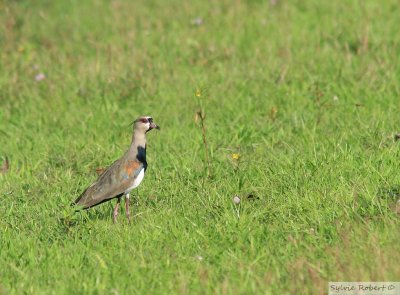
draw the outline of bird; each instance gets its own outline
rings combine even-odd
[[[121,158],[117,160],[102,173],[95,182],[85,189],[81,195],[72,204],[80,207],[80,209],[88,209],[100,204],[116,198],[117,201],[113,211],[113,222],[116,223],[122,196],[125,196],[126,216],[130,224],[129,198],[131,190],[137,188],[143,180],[147,168],[146,155],[146,133],[153,129],[161,129],[158,125],[154,123],[152,116],[141,116],[132,122],[133,126],[133,131],[132,140],[129,148]]]

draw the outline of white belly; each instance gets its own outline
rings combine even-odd
[[[132,189],[134,189],[139,186],[142,181],[144,177],[144,173],[145,169],[142,169],[138,175],[135,179],[133,183],[125,192],[125,193],[129,193]]]

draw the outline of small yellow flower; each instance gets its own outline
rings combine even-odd
[[[201,97],[202,93],[201,95],[201,90],[199,89],[197,89],[195,93],[195,94],[197,97]]]
[[[233,160],[239,160],[240,156],[240,154],[238,153],[233,153],[231,156]]]

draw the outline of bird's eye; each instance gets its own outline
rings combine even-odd
[[[142,118],[141,121],[143,123],[148,123],[148,120],[146,118]]]

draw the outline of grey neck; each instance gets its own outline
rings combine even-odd
[[[128,152],[130,157],[131,156],[132,156],[136,158],[142,158],[139,160],[143,161],[144,160],[145,161],[146,138],[146,137],[145,133],[139,132],[134,132],[132,139],[131,145]]]

